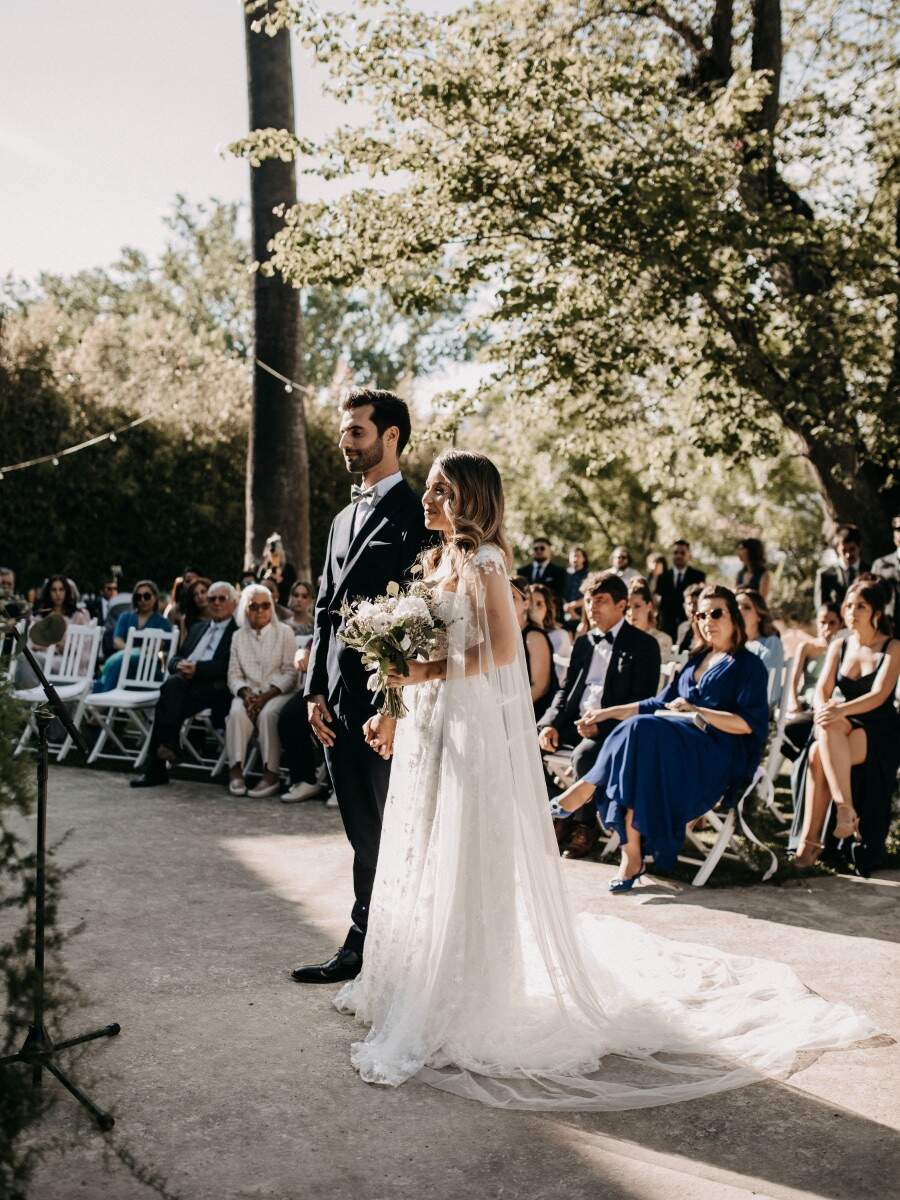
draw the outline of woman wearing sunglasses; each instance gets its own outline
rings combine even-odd
[[[652,853],[657,869],[670,869],[683,842],[686,825],[712,808],[727,790],[748,783],[759,763],[768,730],[767,673],[760,659],[745,648],[746,630],[733,593],[723,586],[706,586],[700,595],[697,616],[701,645],[657,698],[591,712],[584,719],[594,721],[617,720],[623,723],[609,735],[594,767],[578,782],[556,799],[559,806],[572,812],[595,795],[603,824],[618,829],[623,850],[618,877],[609,884],[612,893],[629,891],[644,870],[644,853]]]
[[[232,795],[264,798],[277,795],[280,790],[281,743],[278,732],[279,714],[299,685],[294,662],[296,645],[293,630],[278,618],[272,591],[263,584],[253,584],[243,590],[236,616],[237,629],[232,640],[228,673],[228,687],[234,697],[226,724],[226,748],[230,774],[229,789]],[[256,731],[264,770],[262,780],[248,792],[244,776],[244,762],[249,741]]]
[[[118,679],[122,656],[130,629],[158,629],[170,632],[172,628],[170,621],[159,612],[159,592],[156,584],[150,580],[140,580],[134,585],[131,596],[132,611],[123,613],[117,620],[113,637],[114,652],[105,661],[100,675],[93,687],[93,692],[105,692],[114,689]],[[133,660],[138,659],[135,653]]]

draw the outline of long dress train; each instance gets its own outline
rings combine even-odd
[[[864,1017],[810,993],[787,966],[657,937],[624,920],[583,916],[576,922],[569,907],[549,812],[521,646],[502,553],[484,545],[443,600],[450,623],[447,680],[405,689],[411,712],[398,728],[362,974],[342,988],[334,1004],[371,1028],[352,1048],[352,1062],[365,1081],[396,1086],[412,1078],[494,1106],[525,1109],[628,1109],[671,1103],[790,1073],[799,1052],[853,1045],[877,1032]]]

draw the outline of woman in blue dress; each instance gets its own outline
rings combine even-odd
[[[150,580],[140,580],[134,586],[132,593],[132,611],[123,613],[118,619],[114,632],[113,642],[116,651],[108,657],[104,663],[100,676],[93,685],[93,692],[106,692],[114,689],[118,681],[123,654],[129,629],[160,629],[170,633],[172,626],[168,619],[159,613],[159,593],[156,584]],[[132,654],[132,661],[138,660],[138,654]]]
[[[746,786],[759,764],[768,731],[767,672],[760,659],[745,648],[746,630],[733,593],[723,586],[707,586],[700,596],[697,619],[703,643],[658,697],[584,714],[587,721],[617,720],[622,722],[608,737],[592,770],[556,799],[559,806],[570,812],[587,802],[596,789],[598,810],[605,825],[618,829],[624,847],[618,877],[609,884],[612,892],[628,891],[643,872],[643,854],[652,853],[657,868],[670,869],[684,840],[686,825],[712,808],[731,788]]]

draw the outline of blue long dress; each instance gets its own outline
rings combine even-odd
[[[625,840],[625,809],[632,808],[634,826],[642,834],[645,853],[652,854],[658,869],[670,869],[684,840],[686,823],[708,811],[731,787],[749,782],[759,764],[768,730],[767,672],[759,657],[742,648],[707,669],[698,686],[693,675],[702,654],[694,655],[658,696],[638,703],[639,714],[623,722],[607,737],[596,763],[582,780],[597,785],[596,803],[604,824],[617,830]],[[679,696],[698,706],[741,715],[753,731],[747,735],[727,734],[710,726],[704,731],[685,721],[655,716],[657,711]]]

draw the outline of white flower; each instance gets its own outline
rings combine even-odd
[[[431,625],[432,619],[428,605],[423,598],[412,596],[406,596],[397,603],[394,616],[405,619],[410,618],[427,621]]]
[[[395,597],[400,594],[400,587],[399,583],[395,581],[392,581],[387,584],[386,592],[388,596]]]

